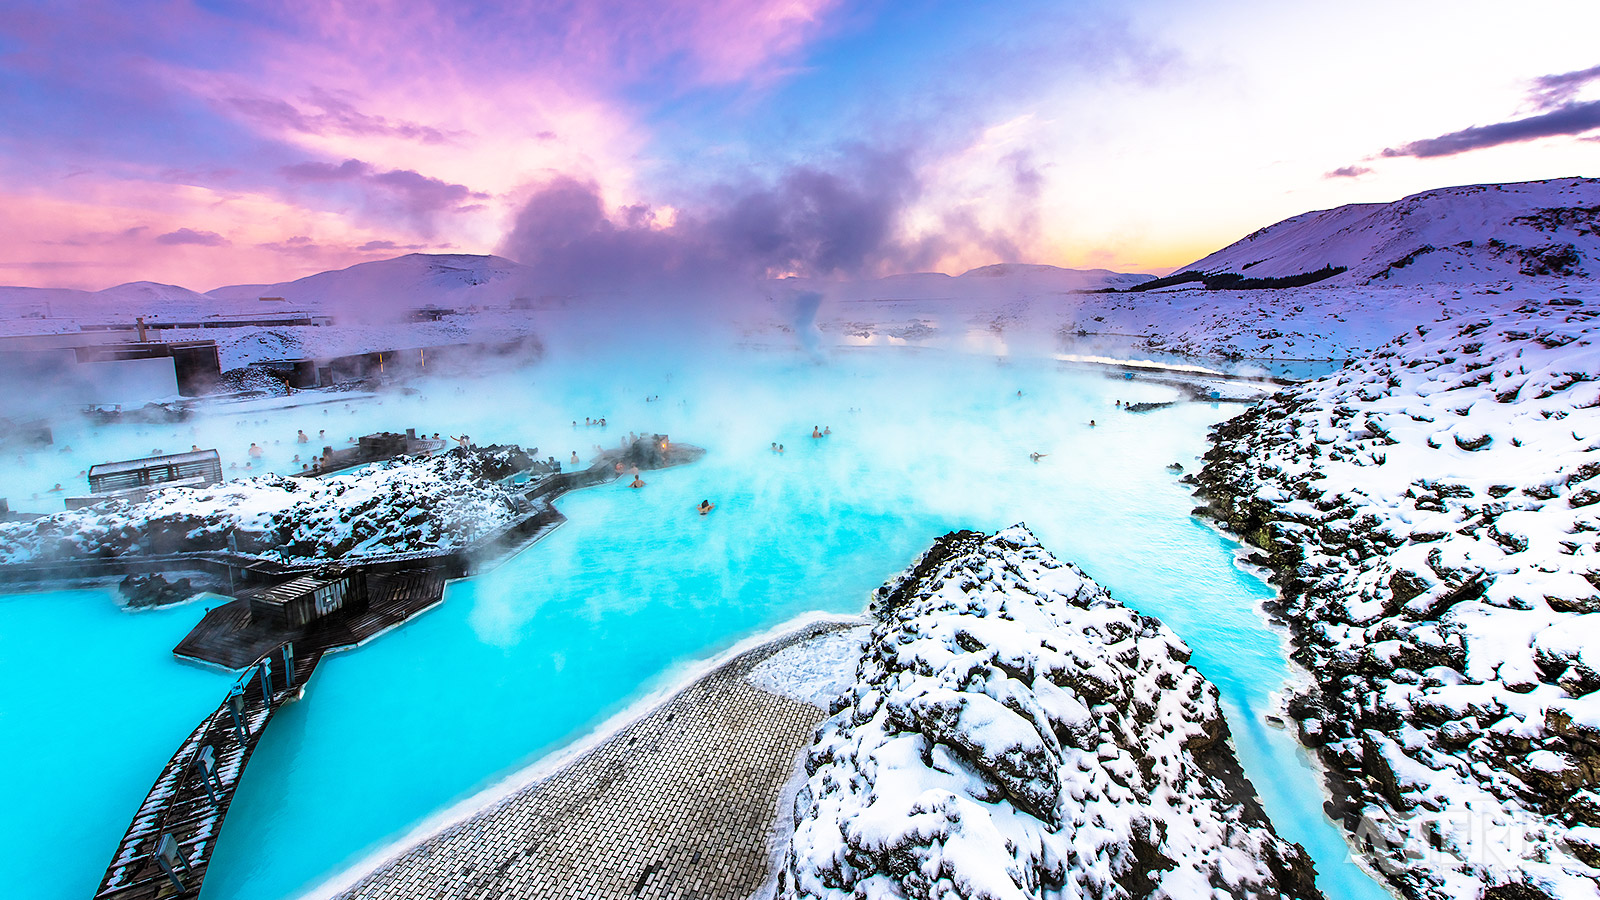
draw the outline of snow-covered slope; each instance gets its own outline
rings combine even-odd
[[[1328,284],[1367,284],[1476,283],[1544,276],[1600,276],[1600,179],[1566,178],[1534,182],[1451,187],[1425,191],[1388,204],[1354,204],[1327,210],[1303,213],[1262,229],[1179,270],[1210,274],[1231,273],[1250,278],[1287,277],[1337,266],[1347,270],[1329,279]]]
[[[1282,615],[1297,640],[1297,654],[1316,684],[1288,706],[1308,744],[1321,747],[1348,821],[1410,898],[1600,898],[1600,529],[1600,309],[1531,303],[1517,309],[1419,326],[1335,375],[1285,391],[1218,428],[1200,480],[1211,513],[1265,550],[1282,589]]]
[[[988,538],[974,532],[953,532],[874,596],[875,624],[851,689],[838,701],[809,753],[778,893],[783,898],[965,898],[969,900],[1199,898],[1318,897],[1304,852],[1276,836],[1232,756],[1215,689],[1189,664],[1189,649],[1160,623],[1121,606],[1078,568],[1055,560],[1020,524]]]
[[[278,284],[229,286],[209,292],[212,297],[257,300],[261,296],[282,297],[288,306],[354,313],[372,319],[394,318],[408,310],[428,306],[504,305],[534,289],[533,269],[510,260],[490,255],[414,253],[392,259],[370,262]]]

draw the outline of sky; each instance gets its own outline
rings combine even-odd
[[[0,0],[0,284],[95,289],[142,279],[206,290],[231,283],[271,283],[408,252],[499,253],[573,284],[735,271],[742,275],[854,277],[1021,262],[1163,274],[1289,215],[1356,202],[1384,202],[1438,186],[1600,174],[1600,4],[1589,0],[1381,0],[1314,4],[1259,0],[981,3],[932,0],[612,0],[259,2]]]

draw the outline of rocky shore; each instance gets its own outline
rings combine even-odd
[[[1159,622],[1123,607],[1078,568],[1054,559],[1023,525],[987,537],[971,531],[947,534],[903,574],[875,592],[873,629],[850,689],[835,703],[810,750],[776,894],[782,898],[1128,898],[1317,898],[1312,864],[1301,848],[1276,836],[1233,755],[1214,687],[1189,664],[1189,649]]]
[[[1304,744],[1318,751],[1336,797],[1329,809],[1401,893],[1410,898],[1600,898],[1600,575],[1600,355],[1595,311],[1529,303],[1513,311],[1419,327],[1326,378],[1282,391],[1217,428],[1197,484],[1203,512],[1257,548],[1251,560],[1271,568],[1281,596],[1271,611],[1292,631],[1297,661],[1313,680],[1286,703]]]

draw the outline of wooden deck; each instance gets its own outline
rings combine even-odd
[[[297,648],[314,648],[320,652],[357,645],[442,602],[447,571],[430,565],[389,572],[364,572],[367,600],[360,607],[344,609],[299,628],[286,628],[251,619],[248,599],[238,598],[209,611],[173,650],[176,655],[233,669],[248,667],[280,645],[292,641]]]
[[[249,758],[275,710],[301,690],[322,656],[322,650],[295,647],[294,686],[284,683],[281,651],[274,657],[272,694],[265,694],[258,666],[245,672],[238,686],[242,691],[242,740],[229,699],[225,699],[186,739],[158,777],[123,838],[94,896],[95,900],[150,900],[198,895],[221,825]],[[174,869],[183,889],[160,866],[156,851],[164,835],[173,837],[184,861]],[[209,747],[215,758],[215,777],[210,785],[200,762],[203,748]]]

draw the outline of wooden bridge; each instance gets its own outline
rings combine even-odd
[[[246,671],[219,707],[192,732],[164,768],[138,810],[94,896],[95,900],[140,900],[194,896],[199,891],[224,818],[252,752],[276,709],[303,689],[324,651],[285,644]]]

